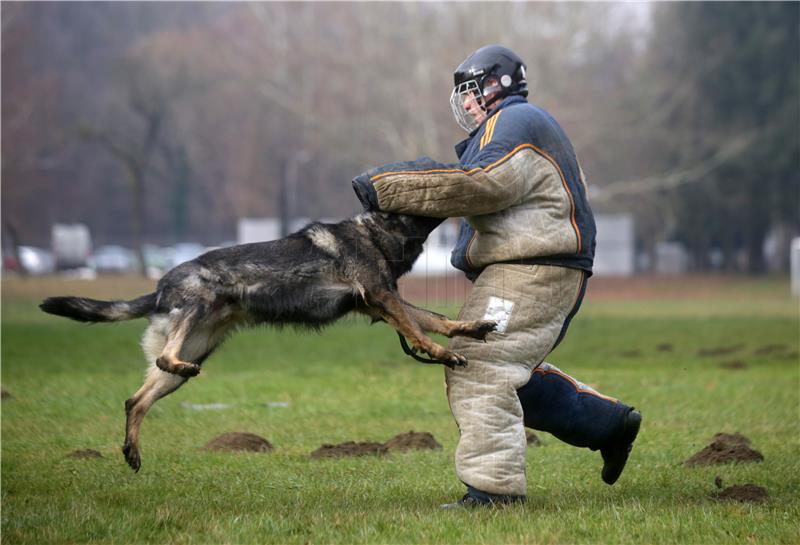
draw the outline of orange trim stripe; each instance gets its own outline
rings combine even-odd
[[[480,148],[481,150],[487,144],[488,144],[490,140],[490,136],[491,128],[493,125],[494,118],[492,118],[487,121],[483,136],[482,136]]]
[[[583,289],[584,284],[586,280],[586,275],[585,273],[581,275],[579,283],[578,290],[575,296],[572,307],[570,308],[574,309],[577,304],[580,297],[581,292]]]
[[[618,402],[617,398],[608,397],[593,390],[581,388],[579,387],[577,382],[569,376],[561,372],[553,370],[545,370],[537,367],[532,373],[549,374],[554,374],[563,378],[570,382],[576,391],[580,393],[586,393],[609,401]]]
[[[469,266],[473,268],[475,268],[475,266],[471,260],[469,256],[469,253],[472,245],[476,239],[477,237],[477,231],[475,231],[469,241],[467,247],[465,251],[465,259]]]
[[[485,129],[483,136],[481,137],[480,146],[481,150],[492,141],[494,130],[497,122],[502,111],[498,112],[498,113],[488,120]]]
[[[555,160],[545,152],[539,148],[529,143],[519,145],[502,158],[484,168],[485,167],[477,167],[467,171],[460,169],[437,169],[418,171],[401,171],[385,172],[372,177],[370,180],[373,184],[380,179],[390,176],[411,174],[418,175],[453,173],[458,173],[465,174],[469,176],[480,171],[487,172],[499,166],[509,159],[519,151],[523,149],[532,149],[550,162],[557,170],[561,179],[570,201],[571,209],[571,220],[577,239],[578,247],[576,253],[580,253],[582,246],[581,236],[575,218],[575,207],[574,200],[563,173]]]
[[[460,173],[470,175],[482,170],[486,172],[495,168],[507,160],[517,152],[524,148],[529,148],[539,152],[538,148],[530,144],[521,144],[506,155],[500,159],[486,167],[476,167],[467,171],[460,169],[436,169],[416,171],[393,171],[381,173],[376,175],[371,178],[371,182],[375,182],[384,177],[395,175],[415,174],[420,175],[447,173]]]
[[[481,138],[479,149],[483,149],[488,142],[490,131],[494,118],[490,118],[487,122],[484,129],[484,133]]]
[[[502,114],[502,110],[501,110],[492,118],[492,122],[488,139],[486,143],[488,145],[491,141],[493,138],[494,131],[498,120],[499,120],[500,115]]]

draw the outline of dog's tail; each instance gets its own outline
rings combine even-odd
[[[40,309],[45,312],[83,322],[110,322],[128,320],[143,317],[154,312],[156,308],[156,292],[128,301],[103,301],[86,298],[69,296],[47,298],[40,305]]]

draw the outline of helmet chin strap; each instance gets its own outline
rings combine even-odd
[[[488,101],[484,100],[481,106],[487,116],[491,113],[490,107],[499,100],[505,98],[505,94],[498,92]]]

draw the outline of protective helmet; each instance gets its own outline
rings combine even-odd
[[[489,108],[495,102],[511,95],[527,96],[526,66],[520,57],[508,48],[498,45],[488,45],[477,50],[465,59],[454,72],[454,88],[450,98],[451,107],[456,121],[465,131],[470,132],[479,126],[482,120],[478,120],[465,109],[464,102],[471,95],[483,111],[488,114]],[[487,101],[485,97],[493,93],[498,93]]]

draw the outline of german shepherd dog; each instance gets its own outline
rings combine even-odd
[[[318,329],[353,311],[364,314],[376,321],[385,321],[411,342],[413,348],[448,366],[466,366],[466,358],[433,342],[424,332],[435,332],[449,337],[461,335],[482,339],[496,327],[494,322],[481,320],[469,322],[452,321],[445,316],[416,307],[400,298],[397,289],[397,279],[408,271],[422,251],[424,241],[441,219],[373,212],[367,212],[335,224],[313,223],[283,239],[216,249],[175,267],[160,279],[155,292],[127,301],[101,301],[70,296],[48,298],[39,306],[43,311],[84,322],[111,322],[147,317],[151,323],[143,335],[142,346],[149,365],[143,385],[126,402],[126,436],[122,450],[127,462],[135,472],[140,469],[139,430],[146,413],[157,400],[175,391],[190,378],[198,374],[203,362],[229,334],[239,328],[261,324],[291,324]]]

